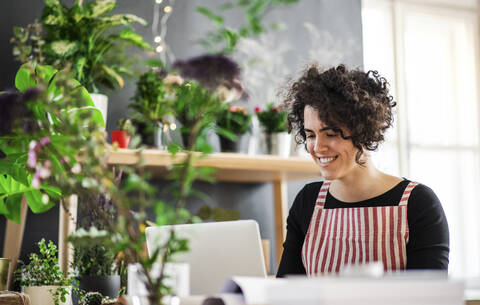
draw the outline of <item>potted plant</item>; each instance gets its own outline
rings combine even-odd
[[[111,132],[112,144],[114,145],[118,145],[119,148],[128,148],[131,138],[135,132],[135,128],[130,120],[128,119],[122,118],[124,119],[119,119],[117,123],[117,129]]]
[[[252,116],[244,107],[233,105],[226,105],[219,114],[216,123],[219,128],[217,130],[217,134],[219,135],[221,151],[224,152],[236,152],[240,151],[240,144],[239,137],[245,134],[251,130],[251,122]]]
[[[185,208],[187,197],[198,194],[192,187],[193,182],[198,179],[213,181],[212,169],[193,166],[197,160],[206,156],[211,150],[203,131],[206,126],[212,126],[222,102],[217,92],[208,91],[195,82],[186,82],[180,85],[174,85],[174,101],[188,107],[187,103],[195,97],[194,104],[189,109],[195,109],[196,119],[186,132],[192,145],[186,149],[173,143],[169,144],[168,150],[172,156],[179,156],[180,163],[173,165],[169,177],[172,178],[171,191],[174,201],[170,205],[157,198],[157,188],[148,183],[148,173],[141,172],[142,161],[132,167],[124,166],[115,167],[116,172],[127,172],[121,188],[116,182],[117,175],[109,169],[108,158],[109,148],[98,123],[94,119],[95,113],[86,107],[88,101],[84,99],[78,83],[68,78],[68,74],[57,72],[55,92],[62,96],[62,102],[51,101],[50,83],[37,75],[34,68],[24,67],[17,76],[17,81],[24,72],[21,88],[25,91],[36,89],[39,95],[25,97],[25,104],[30,111],[37,113],[32,119],[38,128],[27,134],[20,128],[9,130],[6,136],[0,136],[0,149],[5,152],[9,161],[14,159],[25,175],[36,179],[35,188],[29,185],[25,187],[26,191],[44,189],[45,195],[56,194],[57,198],[61,196],[102,194],[112,202],[117,216],[105,223],[105,228],[95,231],[89,230],[85,237],[85,241],[101,238],[106,246],[111,246],[122,266],[135,263],[139,263],[144,274],[151,304],[162,304],[163,297],[172,293],[167,283],[163,267],[156,274],[153,265],[158,261],[165,263],[170,262],[175,253],[188,250],[188,242],[172,232],[167,236],[167,240],[158,251],[148,254],[144,251],[145,229],[147,222],[146,209],[154,210],[156,218],[152,221],[157,225],[163,225],[199,221],[198,217],[193,217]],[[22,159],[10,154],[12,142],[15,148],[24,147],[31,148],[31,154],[24,153]],[[16,171],[4,171],[5,175],[18,176]],[[44,165],[48,166],[48,175],[40,167]],[[78,113],[70,110],[74,108],[85,110]],[[44,193],[36,194],[41,202]],[[0,102],[5,98],[4,94],[0,94]],[[37,168],[42,171],[35,177]],[[82,159],[81,165],[77,160]]]
[[[89,232],[82,228],[76,230],[76,232],[69,236],[69,240],[74,247],[74,257],[72,265],[74,269],[75,278],[78,279],[78,284],[79,294],[74,295],[74,304],[77,304],[79,298],[78,295],[82,298],[85,293],[96,292],[106,297],[113,298],[117,298],[121,287],[121,278],[116,269],[115,260],[115,254],[111,245],[98,242],[92,242],[92,239],[83,240],[82,236],[89,234],[91,236],[96,234],[96,228],[91,228]]]
[[[63,274],[59,266],[58,261],[57,248],[51,240],[47,244],[44,238],[38,242],[39,254],[33,253],[29,255],[30,262],[22,266],[15,274],[15,278],[23,288],[24,292],[29,296],[32,304],[53,305],[66,304],[71,290],[71,280]]]
[[[259,106],[255,107],[255,112],[265,135],[265,140],[266,152],[269,154],[279,155],[288,158],[290,149],[290,137],[287,132],[288,131],[287,118],[287,113],[282,106],[276,106],[272,103],[268,103],[266,110],[262,110]]]
[[[174,75],[167,75],[166,71],[162,68],[163,64],[159,63],[160,67],[153,67],[141,75],[137,81],[135,95],[131,98],[134,102],[128,106],[133,110],[132,116],[136,122],[144,125],[146,129],[145,133],[154,133],[154,146],[161,148],[166,148],[169,138],[170,140],[169,129],[176,129],[172,118],[173,112],[173,84],[181,85],[184,81],[181,77]]]
[[[39,23],[35,26],[30,28],[33,48],[24,42],[30,37],[29,28],[14,28],[14,55],[24,63],[28,60],[41,64],[51,65],[58,69],[63,69],[67,63],[71,65],[75,78],[91,93],[95,103],[102,113],[103,117],[106,123],[107,106],[108,98],[104,95],[98,95],[100,87],[112,88],[124,86],[124,76],[132,73],[132,67],[125,64],[127,60],[119,60],[119,57],[127,58],[125,51],[127,46],[135,46],[143,50],[150,50],[149,44],[145,42],[141,36],[133,31],[131,24],[136,23],[147,25],[146,20],[131,14],[110,14],[116,7],[116,0],[98,0],[88,1],[76,0],[72,6],[68,7],[59,0],[45,0],[45,5]],[[31,52],[29,56],[25,56],[25,48]],[[114,52],[115,60],[109,61],[109,57],[113,57]],[[125,44],[122,48],[118,48],[118,44]]]

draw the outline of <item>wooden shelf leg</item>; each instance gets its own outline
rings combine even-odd
[[[275,246],[277,262],[277,268],[280,261],[283,250],[283,242],[285,241],[286,233],[286,219],[288,211],[287,194],[287,185],[286,181],[282,180],[274,181],[273,180],[274,198],[275,225],[275,234],[276,238],[275,242]]]
[[[60,203],[59,210],[60,208],[59,217],[59,244],[58,248],[59,262],[61,268],[64,273],[67,273],[69,270],[69,262],[73,262],[73,248],[66,240],[69,234],[73,233],[76,229],[77,215],[78,198],[77,195],[71,195],[70,197],[66,198],[64,203],[65,207]]]
[[[24,195],[21,204],[20,221],[20,225],[7,219],[4,241],[3,249],[3,253],[2,257],[11,259],[7,284],[7,289],[10,290],[13,278],[13,273],[16,267],[17,262],[19,258],[23,239],[25,225],[28,208],[27,202]]]

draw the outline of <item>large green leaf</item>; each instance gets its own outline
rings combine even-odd
[[[20,223],[20,214],[21,202],[23,193],[27,188],[27,186],[17,181],[10,176],[0,175],[0,213],[4,214],[7,219]]]
[[[46,203],[43,202],[42,199],[43,194],[38,190],[31,190],[26,192],[25,193],[25,197],[30,208],[34,213],[42,213],[47,211],[51,209],[55,204],[50,200]]]
[[[35,71],[36,75],[46,82],[49,83],[57,72],[58,70],[53,67],[54,66],[46,65],[38,65],[35,67]]]
[[[151,49],[150,45],[146,42],[145,41],[142,36],[134,32],[130,29],[125,29],[119,34],[121,35],[112,35],[111,37],[117,38],[131,43],[141,49],[151,50]]]
[[[15,85],[17,89],[21,92],[23,92],[30,88],[35,87],[36,85],[35,81],[31,74],[31,70],[27,68],[29,64],[25,64],[20,67],[20,68],[17,73],[15,79]]]
[[[57,56],[65,58],[71,55],[75,52],[76,52],[79,46],[78,47],[78,42],[74,41],[62,40],[58,40],[53,42],[50,44],[50,50]]]
[[[101,0],[97,1],[94,1],[90,3],[87,4],[86,7],[90,13],[91,18],[92,17],[97,17],[103,14],[113,10],[116,6],[116,0]]]
[[[125,87],[124,86],[124,81],[122,77],[114,70],[106,65],[102,65],[101,67],[105,73],[109,78],[114,80],[119,86],[121,88]]]
[[[8,219],[13,221],[17,223],[20,223],[21,206],[22,198],[22,194],[14,194],[16,195],[9,196],[5,201],[6,210],[9,212],[5,215]]]
[[[16,164],[5,160],[0,160],[0,174],[4,175],[8,175],[12,177],[16,180],[25,185],[29,184],[28,183],[27,174],[24,165],[20,164]],[[2,192],[1,188],[0,190],[0,194]]]

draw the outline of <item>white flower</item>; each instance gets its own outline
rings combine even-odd
[[[71,172],[75,174],[79,174],[81,171],[81,165],[78,163],[77,163],[72,167]]]

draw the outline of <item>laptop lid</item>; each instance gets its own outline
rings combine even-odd
[[[178,237],[188,239],[190,251],[177,254],[172,258],[176,262],[183,262],[190,264],[190,289],[192,295],[205,295],[218,293],[224,281],[233,276],[266,276],[265,264],[262,250],[258,224],[253,220],[231,221],[191,224],[173,225]],[[170,226],[159,226],[146,228],[147,247],[149,253],[153,253],[157,246],[163,244],[169,235]]]

